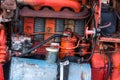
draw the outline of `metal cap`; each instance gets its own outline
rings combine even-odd
[[[49,47],[45,49],[47,50],[46,51],[54,52],[58,52],[60,50],[57,48],[58,49]]]

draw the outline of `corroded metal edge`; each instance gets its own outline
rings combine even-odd
[[[42,10],[37,11],[27,8],[29,7],[25,7],[21,9],[20,12],[20,16],[27,17],[36,17],[49,18],[59,18],[72,19],[84,19],[89,17],[90,15],[90,13],[88,9],[86,8],[84,8],[81,12],[77,13],[71,11],[67,9],[65,9],[62,11],[56,12],[47,8],[45,8]]]

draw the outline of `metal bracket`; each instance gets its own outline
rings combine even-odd
[[[64,62],[60,62],[60,80],[64,80],[64,66],[69,65],[69,61],[68,60]]]

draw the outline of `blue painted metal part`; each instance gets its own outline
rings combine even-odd
[[[58,72],[57,65],[56,63],[48,63],[47,61],[43,60],[28,59],[24,58],[19,58],[13,57],[11,63],[10,71],[10,75],[9,80],[57,80],[57,76]],[[68,80],[91,80],[91,69],[89,64],[84,64],[70,63]]]
[[[91,69],[90,64],[82,64],[70,63],[69,72],[69,76],[68,80],[91,80]]]
[[[47,63],[46,61],[40,60],[27,59],[23,58],[12,58],[10,72],[10,76],[9,80],[57,80],[56,77],[57,79],[56,75],[57,77],[57,65],[55,63],[51,64]]]

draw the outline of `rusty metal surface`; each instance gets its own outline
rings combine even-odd
[[[44,10],[37,11],[27,8],[29,7],[25,7],[21,9],[20,12],[20,16],[27,17],[36,17],[49,18],[60,18],[73,19],[82,19],[86,18],[90,16],[89,11],[87,8],[84,8],[83,11],[82,11],[78,13],[73,12],[67,9],[62,10],[64,11],[57,12],[50,10],[47,8],[42,9]]]
[[[1,5],[1,8],[8,9],[12,10],[10,9],[16,9],[16,1],[14,0],[4,0]]]
[[[120,38],[116,38],[106,37],[101,37],[99,41],[104,42],[111,42],[116,43],[120,43]]]
[[[0,18],[0,22],[7,22],[11,20],[11,16],[12,18],[14,14],[14,10],[15,10],[17,6],[16,5],[16,1],[14,0],[3,0],[5,1],[1,2],[0,9],[1,7]]]

